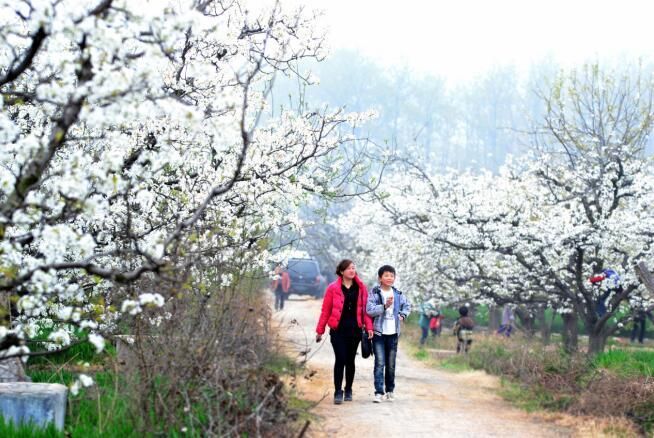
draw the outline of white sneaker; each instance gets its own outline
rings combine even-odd
[[[381,394],[375,394],[373,401],[375,403],[381,403],[383,399],[383,395]]]
[[[387,392],[386,395],[386,400],[391,402],[395,400],[393,392]]]

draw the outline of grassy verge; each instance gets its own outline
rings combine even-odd
[[[68,399],[64,435],[50,429],[27,436],[114,437],[124,437],[135,436],[139,427],[139,422],[130,415],[126,400],[122,393],[125,386],[120,373],[111,365],[115,360],[115,349],[111,346],[105,353],[98,355],[91,351],[88,344],[79,344],[61,354],[41,358],[28,364],[26,371],[33,382],[54,383],[70,386],[81,372],[94,378],[94,386],[86,389],[75,395],[68,393]],[[0,436],[22,436],[20,429],[13,431],[0,432]]]
[[[650,350],[635,350],[616,349],[602,353],[593,359],[593,364],[595,367],[608,370],[626,378],[642,376],[651,378],[654,377],[654,351]]]
[[[419,346],[419,329],[408,336],[414,356],[445,370],[457,372],[472,370],[482,370],[501,378],[502,386],[499,394],[517,406],[528,411],[546,411],[565,412],[575,415],[588,415],[602,418],[608,415],[629,420],[644,434],[654,434],[654,386],[651,381],[654,376],[654,351],[642,349],[616,348],[589,359],[583,355],[575,356],[566,355],[556,345],[545,347],[539,343],[519,337],[509,339],[480,335],[476,338],[468,355],[439,356],[440,349],[447,348],[453,349],[454,342],[447,338],[428,340],[425,347]],[[618,432],[612,431],[612,437]]]
[[[303,398],[296,388],[295,380],[301,378],[302,374],[305,369],[304,367],[288,355],[283,353],[277,352],[271,358],[266,368],[282,377],[286,384],[286,396],[288,413],[289,417],[295,424],[295,429],[301,429],[305,423],[314,421],[318,418],[311,412],[315,405],[314,403]]]
[[[106,354],[85,356],[88,352],[85,345],[81,344],[68,350],[66,354],[51,356],[28,365],[26,371],[34,382],[57,383],[70,386],[81,372],[93,377],[95,384],[74,396],[69,392],[64,432],[59,432],[53,426],[43,429],[33,425],[23,425],[19,427],[0,418],[0,437],[57,437],[94,437],[121,438],[139,436],[143,425],[142,419],[134,415],[134,411],[129,404],[131,399],[127,395],[128,389],[123,373],[112,365],[115,361],[115,354],[112,348]],[[310,412],[311,403],[298,397],[293,385],[287,385],[284,390],[284,397],[288,419],[294,420],[298,429],[314,418]],[[293,377],[301,371],[293,360],[284,355],[274,354],[264,366],[264,370],[272,375]],[[167,429],[163,423],[158,436],[175,437],[202,436],[200,432],[189,430],[182,432]],[[193,413],[199,418],[202,414],[202,406],[192,406]]]

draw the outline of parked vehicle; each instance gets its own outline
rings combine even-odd
[[[319,299],[323,296],[326,286],[326,279],[321,275],[318,262],[314,259],[306,258],[308,259],[293,258],[288,260],[288,265],[287,269],[290,279],[290,283],[289,294],[304,295],[309,295]]]

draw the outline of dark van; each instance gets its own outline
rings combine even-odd
[[[318,298],[323,296],[326,286],[326,282],[324,278],[321,274],[318,262],[314,259],[305,259],[293,258],[288,260],[288,265],[287,269],[290,279],[290,285],[289,294],[308,295]]]

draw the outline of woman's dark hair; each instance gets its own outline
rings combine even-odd
[[[342,277],[343,271],[345,271],[350,265],[354,263],[352,260],[348,259],[344,259],[339,262],[339,263],[336,268],[336,272],[335,272],[337,276]]]
[[[389,265],[384,265],[380,267],[378,271],[378,276],[380,279],[385,272],[389,272],[393,274],[395,277],[396,273],[395,268]]]
[[[459,309],[459,314],[464,317],[468,315],[468,311],[469,311],[468,307],[465,306],[461,306]]]

